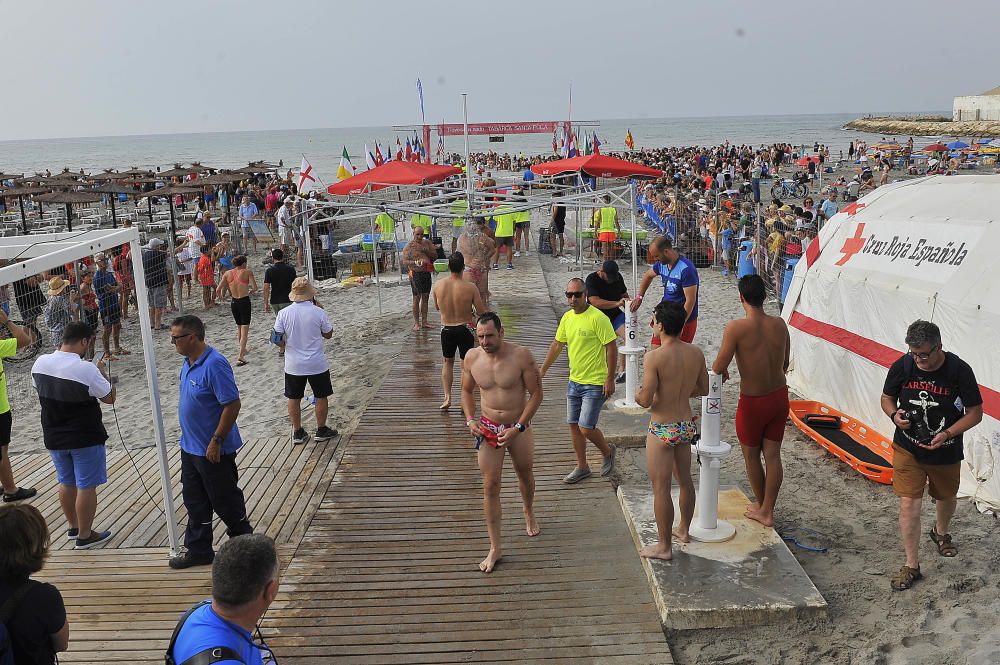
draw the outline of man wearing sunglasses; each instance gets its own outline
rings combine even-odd
[[[615,366],[617,355],[616,334],[608,316],[588,303],[586,286],[581,278],[572,278],[567,285],[565,295],[571,308],[562,318],[541,370],[542,378],[562,352],[563,347],[568,346],[570,374],[567,392],[567,420],[577,461],[576,467],[563,479],[566,484],[575,484],[591,476],[586,454],[587,441],[592,442],[605,457],[600,474],[607,477],[613,470],[615,446],[608,444],[602,432],[597,427],[600,411],[604,403],[615,391]]]
[[[954,557],[958,552],[947,529],[957,505],[961,463],[964,456],[962,434],[978,424],[983,418],[982,396],[972,368],[955,354],[943,350],[940,331],[937,324],[918,319],[909,326],[905,340],[909,350],[890,367],[881,398],[881,408],[896,426],[893,441],[893,490],[900,499],[900,527],[906,563],[891,581],[891,589],[899,591],[906,590],[922,577],[919,562],[920,514],[925,485],[935,501],[935,522],[928,534],[942,557]]]
[[[186,551],[169,560],[170,568],[179,569],[211,564],[215,556],[213,549],[213,512],[227,525],[227,534],[232,537],[253,532],[247,516],[244,495],[238,484],[236,456],[243,443],[236,423],[241,403],[232,367],[224,356],[205,342],[205,326],[197,316],[187,315],[176,318],[171,324],[170,339],[177,353],[184,357],[179,377],[179,398],[178,415],[181,432],[181,470],[182,496],[188,515],[185,537]]]

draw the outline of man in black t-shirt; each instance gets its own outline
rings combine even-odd
[[[291,286],[297,275],[295,268],[285,263],[283,250],[275,248],[272,253],[273,264],[265,271],[263,280],[264,284],[263,289],[264,311],[269,313],[273,307],[275,315],[291,303],[289,296]]]
[[[624,333],[625,315],[623,309],[625,299],[629,298],[627,288],[616,261],[608,260],[603,263],[602,270],[591,273],[585,281],[589,304],[599,309],[608,316],[617,335],[621,338]],[[618,372],[615,383],[623,383],[625,379],[624,368],[624,355],[617,353],[617,366]]]
[[[929,533],[941,556],[955,557],[957,550],[948,531],[949,522],[956,508],[963,448],[963,433],[980,423],[983,416],[982,399],[977,381],[970,366],[953,353],[943,351],[938,325],[918,319],[909,326],[905,341],[910,350],[890,367],[881,398],[882,409],[896,427],[893,440],[893,489],[900,498],[900,529],[907,562],[890,584],[894,590],[905,590],[922,577],[919,565],[920,510],[925,485],[936,502],[936,521]]]

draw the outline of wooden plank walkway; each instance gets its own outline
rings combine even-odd
[[[598,477],[570,487],[560,481],[574,461],[564,421],[565,359],[557,363],[545,381],[546,399],[535,421],[536,512],[543,532],[536,539],[525,536],[515,475],[507,464],[503,491],[505,559],[491,576],[482,575],[476,566],[488,550],[476,457],[457,403],[449,415],[438,413],[440,353],[436,330],[411,337],[350,441],[292,447],[284,437],[250,441],[238,460],[253,525],[277,539],[284,568],[281,593],[263,621],[263,632],[282,663],[550,663],[667,664],[672,662],[648,585],[610,483]],[[210,594],[210,569],[169,570],[154,450],[135,451],[135,467],[123,451],[109,454],[110,483],[100,492],[97,525],[117,531],[106,548],[81,553],[65,549],[70,543],[56,536],[52,555],[40,578],[56,583],[66,600],[71,626],[71,649],[59,658],[64,663],[159,663],[173,625],[186,608]],[[518,300],[500,309],[510,339],[530,346],[540,363],[556,325],[537,260],[522,260],[516,272],[494,276],[494,292],[518,294]],[[34,503],[46,516],[54,535],[65,529],[48,456],[20,455],[14,460],[17,478],[41,491]],[[185,520],[177,475],[178,451],[170,456],[180,524]],[[148,496],[137,479],[141,475],[153,496]],[[217,542],[223,538],[224,525],[216,529]],[[595,450],[591,465],[601,464]]]
[[[546,398],[535,420],[536,513],[543,531],[536,539],[525,536],[516,479],[508,463],[502,493],[504,513],[504,559],[492,575],[482,575],[477,566],[489,547],[482,516],[482,493],[475,453],[458,404],[457,384],[450,414],[438,412],[440,357],[437,330],[414,335],[397,360],[346,449],[338,471],[284,575],[281,594],[264,621],[264,632],[284,663],[590,662],[595,663],[672,663],[640,561],[608,480],[595,478],[573,487],[562,484],[562,476],[572,468],[573,457],[564,420],[566,365],[563,359],[545,379]],[[540,364],[557,325],[537,260],[527,260],[513,273],[493,276],[495,293],[518,293],[517,300],[500,310],[509,339],[530,346]],[[599,468],[600,457],[595,450],[592,465]]]

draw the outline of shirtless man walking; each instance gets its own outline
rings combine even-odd
[[[746,510],[745,515],[769,527],[774,525],[774,510],[783,475],[780,449],[789,408],[788,391],[785,374],[789,363],[790,340],[786,325],[782,317],[767,315],[763,309],[766,292],[764,280],[759,275],[748,275],[738,281],[740,300],[746,313],[745,319],[731,321],[726,325],[718,355],[712,366],[714,372],[728,379],[728,367],[735,354],[741,381],[739,402],[736,415],[736,431],[744,457],[748,477],[756,502]]]
[[[688,533],[695,507],[695,488],[690,474],[691,445],[698,436],[698,426],[693,417],[690,406],[690,398],[708,394],[708,376],[704,357],[699,348],[679,339],[687,318],[685,307],[677,302],[663,301],[654,308],[653,328],[661,343],[644,355],[643,383],[636,395],[636,400],[642,407],[653,407],[646,440],[647,465],[654,492],[654,512],[657,524],[658,542],[640,549],[640,556],[668,560],[672,559],[672,536],[685,543],[690,541]],[[671,492],[671,475],[677,478],[680,490],[678,501],[681,513],[678,526],[671,531],[674,514]]]
[[[455,351],[458,351],[460,358],[464,361],[468,352],[475,346],[475,339],[470,329],[475,321],[475,316],[485,314],[485,307],[475,285],[464,280],[463,273],[465,266],[463,253],[454,251],[448,261],[449,275],[446,279],[440,280],[434,285],[432,292],[435,308],[440,312],[442,328],[441,333],[441,345],[443,357],[442,380],[444,399],[439,408],[446,411],[451,405],[451,391],[453,380]]]
[[[489,262],[495,249],[495,243],[489,232],[483,217],[476,217],[471,222],[466,224],[458,242],[458,248],[465,258],[465,278],[476,285],[484,306],[488,306],[490,300],[489,285]]]
[[[412,313],[414,321],[413,331],[431,327],[427,322],[428,312],[428,302],[432,285],[432,278],[433,264],[437,256],[435,247],[432,242],[424,237],[424,230],[422,226],[412,225],[413,238],[404,248],[401,259],[403,268],[408,269],[412,295]]]
[[[253,272],[246,267],[247,259],[246,255],[238,255],[233,260],[234,267],[224,273],[217,289],[216,296],[220,298],[227,287],[232,298],[231,305],[231,311],[237,327],[239,347],[239,354],[236,365],[241,366],[246,365],[247,345],[252,312],[250,293],[256,293],[258,289]]]
[[[533,468],[534,442],[530,422],[542,402],[543,394],[539,371],[531,352],[525,347],[504,341],[504,331],[499,317],[491,311],[480,316],[476,329],[479,346],[468,353],[463,365],[461,402],[469,430],[476,437],[479,466],[483,480],[484,514],[491,546],[488,555],[478,566],[483,573],[491,573],[502,557],[501,538],[501,510],[500,489],[505,450],[509,450],[521,493],[527,534],[530,538],[541,532],[533,512],[534,483]],[[475,389],[480,388],[481,416],[475,417]]]

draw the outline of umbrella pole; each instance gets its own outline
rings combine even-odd
[[[117,221],[115,203],[115,199],[117,198],[117,194],[110,194],[110,201],[112,217],[112,228],[117,228]]]
[[[68,232],[72,232],[72,213],[71,204],[67,203],[66,205],[67,227]]]
[[[378,304],[380,317],[382,314],[382,302],[379,281],[378,258],[378,239],[375,234],[374,217],[373,215],[370,219],[371,234],[373,246],[373,267],[375,279]]]
[[[27,235],[28,231],[26,217],[23,200],[23,195],[18,195],[18,200],[21,217],[23,235]]]
[[[172,198],[168,196],[168,203],[170,214],[170,225],[171,229],[170,242],[171,249],[174,247],[174,242],[177,237],[173,203]],[[183,302],[183,286],[178,272],[176,275],[177,303],[180,314],[185,314]],[[174,254],[175,259],[175,263],[179,263],[176,260],[176,254]]]

